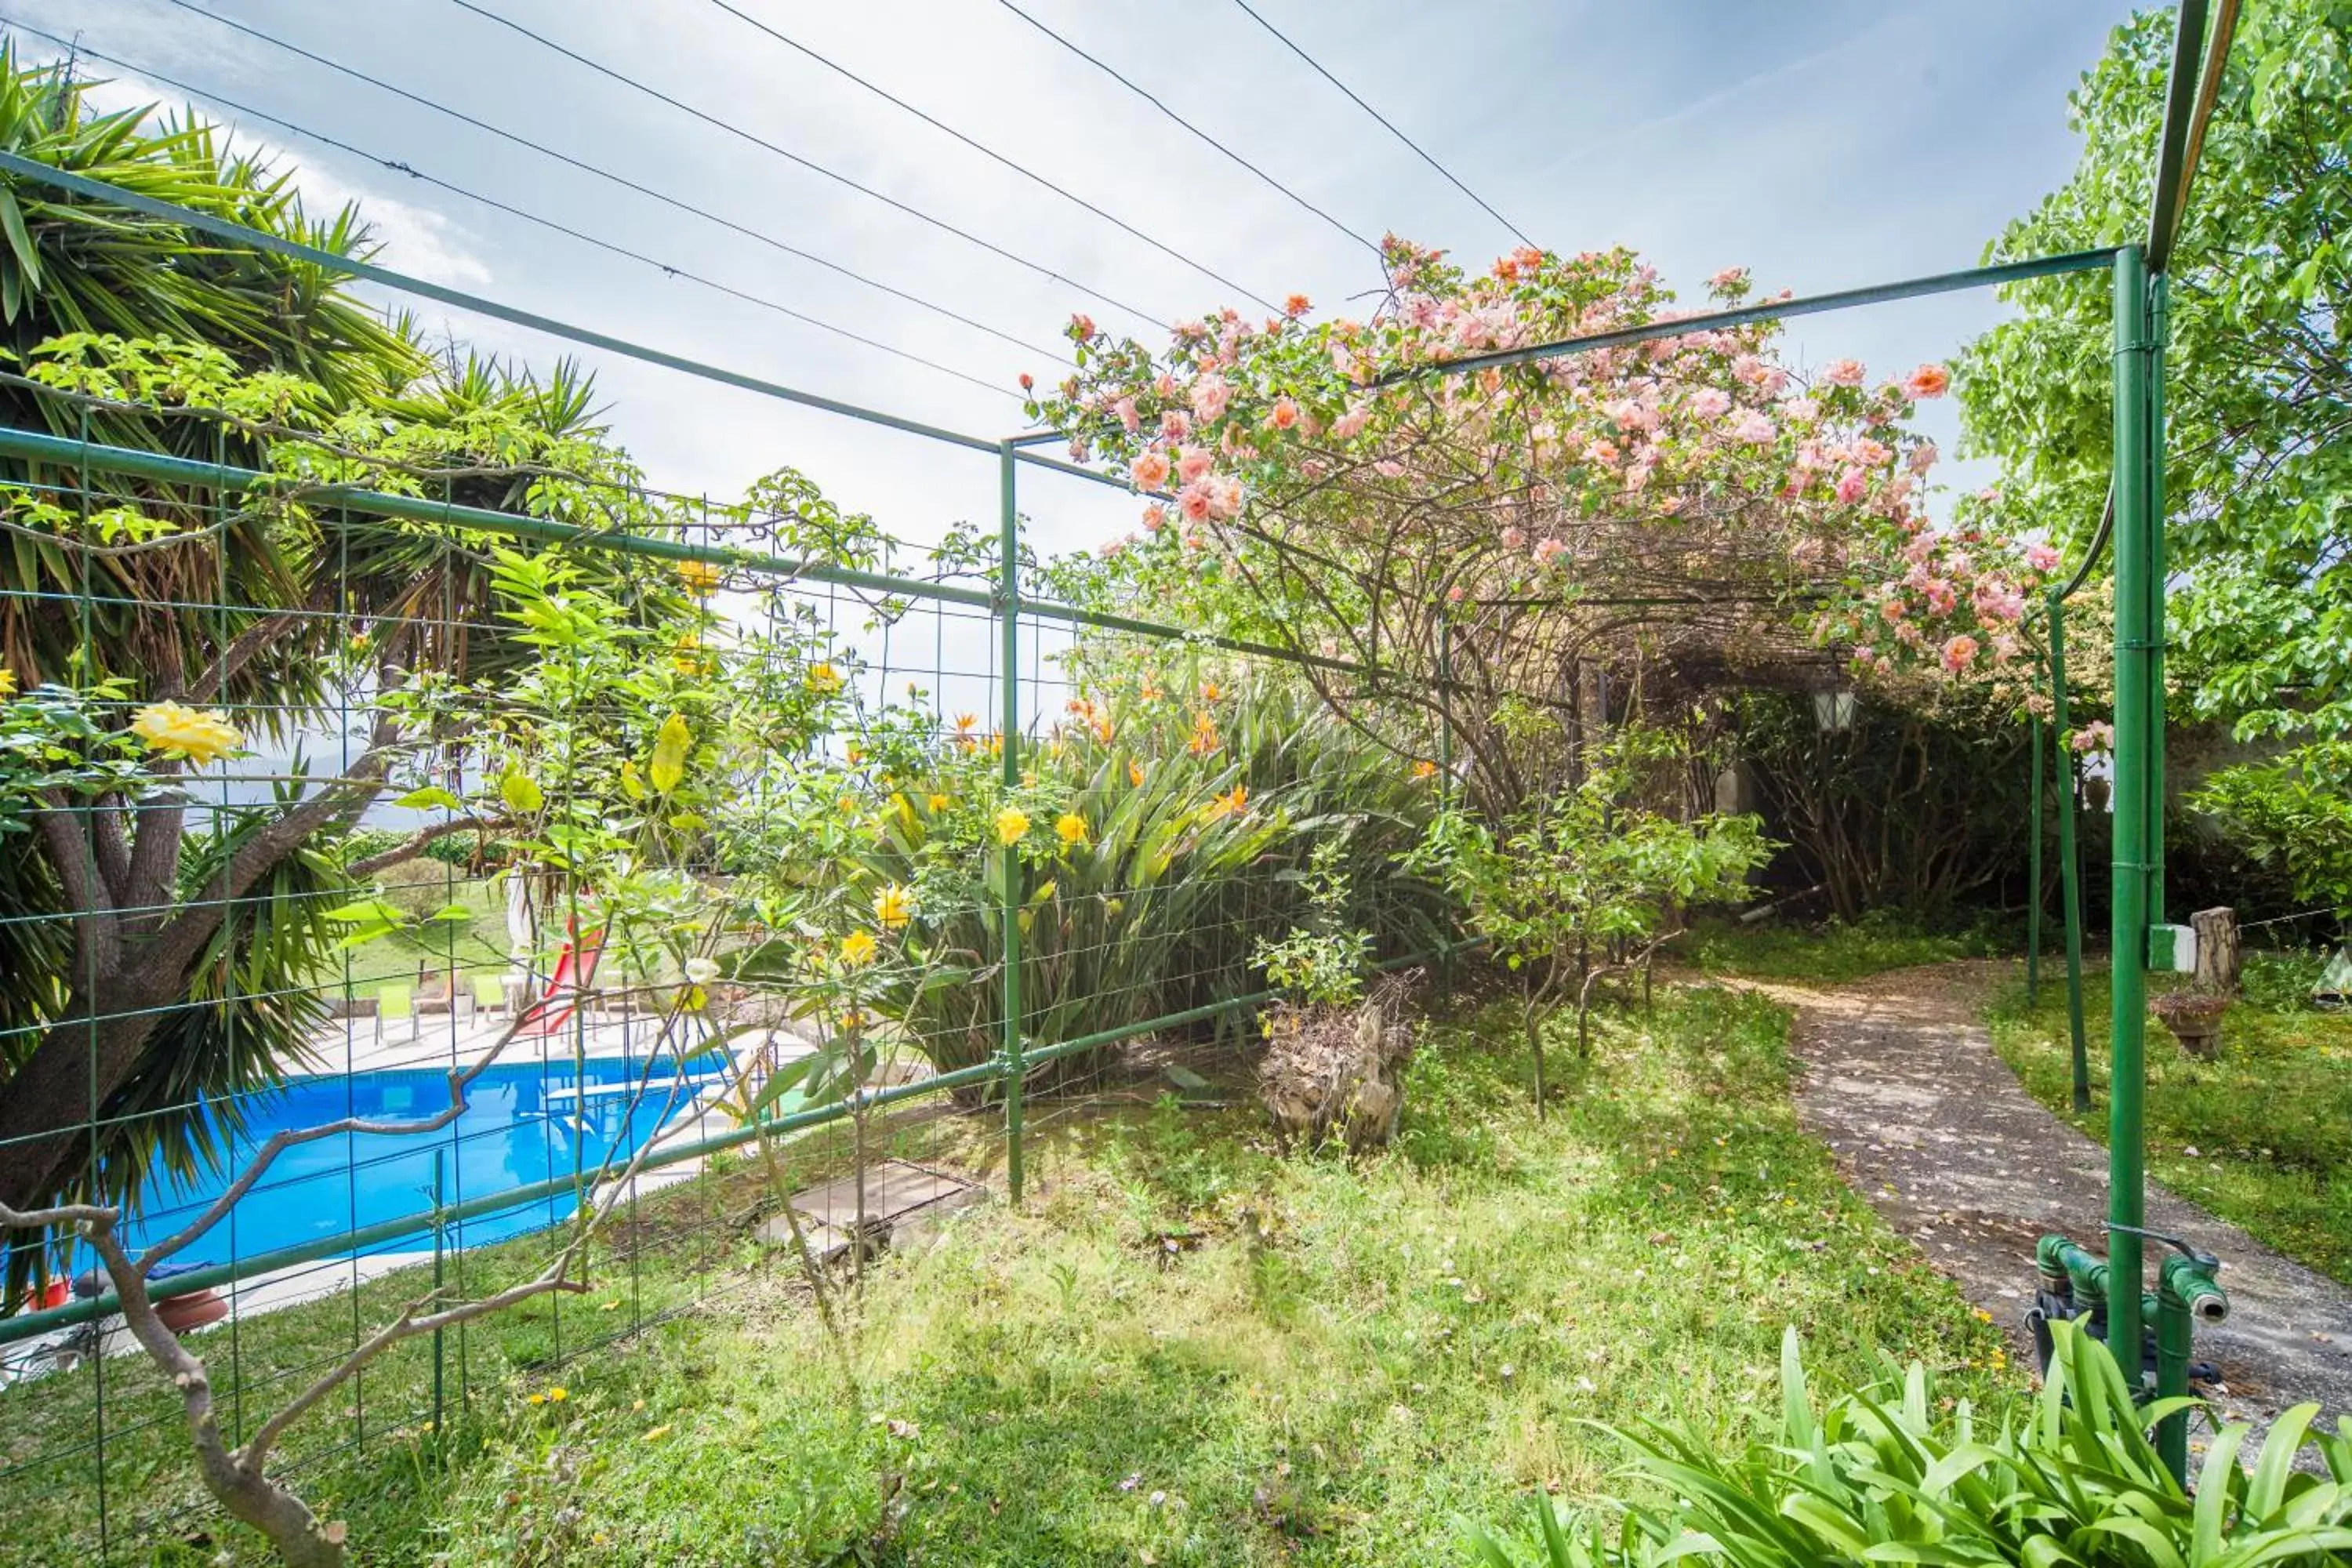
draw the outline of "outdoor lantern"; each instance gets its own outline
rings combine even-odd
[[[1853,727],[1858,706],[1857,693],[1849,686],[1833,685],[1816,688],[1811,694],[1817,727],[1823,733],[1844,731]]]

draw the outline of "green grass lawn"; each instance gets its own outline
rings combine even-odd
[[[554,1368],[552,1307],[475,1329],[470,1418],[452,1430],[446,1471],[418,1422],[428,1362],[413,1347],[368,1374],[373,1436],[353,1448],[349,1408],[307,1438],[310,1492],[376,1563],[1386,1563],[1456,1562],[1465,1521],[1521,1531],[1530,1489],[1597,1498],[1621,1457],[1588,1423],[1679,1415],[1721,1436],[1746,1433],[1775,1409],[1778,1336],[1796,1322],[1821,1385],[1869,1377],[1882,1353],[1927,1359],[1996,1410],[2021,1388],[1993,1331],[1843,1186],[1790,1106],[1785,1015],[1759,998],[1661,986],[1655,1014],[1612,1014],[1543,1121],[1527,1102],[1525,1065],[1500,1016],[1433,1028],[1414,1064],[1400,1146],[1367,1163],[1276,1155],[1253,1113],[1136,1107],[1103,1117],[1039,1114],[1027,1212],[990,1205],[952,1225],[936,1248],[881,1264],[856,1310],[853,1398],[790,1271],[754,1269],[739,1177],[677,1194],[681,1243],[641,1258],[634,1289],[657,1304],[716,1290],[706,1307]],[[149,1499],[186,1493],[170,1425],[136,1426],[169,1407],[131,1363],[110,1363],[117,1485]],[[0,1394],[12,1454],[87,1435],[88,1373]],[[341,1342],[354,1320],[348,1300],[247,1323],[239,1332],[248,1365],[296,1363]],[[62,1561],[87,1500],[46,1466],[6,1479],[19,1531]],[[617,1283],[560,1309],[574,1342],[624,1307]],[[247,1538],[164,1550],[156,1563],[258,1560]],[[992,1117],[940,1122],[974,1163],[998,1148]],[[369,1289],[367,1311],[415,1287],[397,1279]]]
[[[2148,1026],[2147,1120],[2149,1170],[2161,1183],[2291,1257],[2352,1284],[2352,1016],[2323,1014],[2295,1005],[2300,987],[2273,982],[2256,963],[2248,974],[2248,993],[2273,1003],[2240,1002],[2225,1017],[2221,1059],[2208,1064],[2187,1056],[2158,1023]],[[2085,1035],[2095,1095],[2094,1114],[2076,1118],[2070,1110],[2070,1061],[2063,966],[2054,984],[2044,984],[2041,1006],[2026,1008],[2021,987],[2002,1000],[1990,1017],[1996,1047],[2036,1098],[2102,1142],[2105,1137],[2109,994],[2104,969],[2085,974]]]
[[[1882,972],[1953,959],[2005,956],[2020,951],[2020,943],[1986,926],[1960,932],[1928,931],[1898,916],[1874,912],[1853,923],[1832,921],[1817,924],[1769,921],[1748,925],[1726,918],[1706,918],[1666,950],[1674,961],[1708,973],[1756,979],[1833,984],[1861,979]]]

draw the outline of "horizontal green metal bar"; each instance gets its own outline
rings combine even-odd
[[[239,244],[572,342],[768,396],[971,449],[995,453],[997,442],[877,411],[695,360],[514,307],[153,198],[11,153],[0,152],[0,170]]]
[[[2117,248],[2111,247],[1989,266],[1801,298],[1769,302],[1406,368],[1379,377],[1373,384],[1384,386],[1434,374],[1463,374],[1763,321],[1832,311],[2108,267]]]
[[[584,1183],[564,1176],[489,1194],[462,1203],[395,1217],[345,1233],[172,1276],[156,1289],[157,1300],[200,1291],[273,1271],[430,1232],[437,1226],[577,1192]],[[656,1152],[638,1168],[646,1172],[738,1147],[761,1138],[792,1134],[849,1117],[853,1105],[845,1100],[746,1125],[711,1137]],[[1239,995],[1201,1007],[1140,1021],[1024,1054],[1028,1064],[1104,1047],[1272,999],[1276,994],[1267,991]],[[20,1342],[121,1310],[119,1298],[110,1290],[94,1299],[0,1320],[0,1346]],[[1006,1067],[1001,1058],[874,1092],[860,1102],[868,1110],[1003,1078]],[[1377,965],[1383,972],[1428,962],[1435,955],[1419,954]],[[1465,951],[1474,944],[1454,944],[1448,952]]]
[[[585,545],[675,562],[691,561],[740,568],[772,576],[812,581],[986,608],[993,602],[986,590],[919,582],[727,547],[702,545],[638,534],[590,529],[517,514],[344,485],[304,486],[281,475],[155,452],[90,443],[38,431],[0,426],[0,456],[164,482],[238,489],[298,488],[304,500],[314,505],[341,505],[417,521],[466,527],[553,542]]]

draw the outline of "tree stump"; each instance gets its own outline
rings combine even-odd
[[[2190,921],[2197,944],[2193,985],[2200,992],[2224,997],[2236,994],[2241,969],[2241,949],[2239,929],[2233,908],[2219,907],[2193,912]]]

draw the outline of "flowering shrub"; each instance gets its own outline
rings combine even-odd
[[[1425,677],[1440,616],[1469,658],[1507,664],[1514,647],[1593,637],[1599,606],[1636,596],[1709,606],[1609,617],[1614,634],[1665,625],[1718,649],[1774,621],[1837,645],[1873,675],[1914,668],[1945,679],[2004,667],[2021,652],[2017,623],[2055,555],[1988,527],[1995,497],[1976,498],[1943,527],[1930,523],[1924,502],[1938,452],[1905,426],[1919,400],[1945,395],[1950,375],[1933,363],[1874,381],[1858,361],[1840,358],[1808,374],[1781,362],[1769,323],[1714,327],[1529,363],[1442,372],[1457,359],[1672,321],[1683,314],[1653,270],[1623,248],[1570,257],[1522,248],[1474,276],[1431,250],[1390,238],[1387,292],[1368,318],[1311,321],[1305,299],[1260,321],[1233,310],[1179,323],[1164,351],[1107,334],[1083,315],[1069,325],[1077,371],[1029,403],[1033,416],[1075,433],[1072,457],[1110,467],[1144,495],[1139,532],[1111,547],[1118,571],[1152,597],[1307,649]],[[1747,304],[1754,289],[1743,269],[1710,279],[1713,306]],[[1745,603],[1761,613],[1727,618],[1721,607]]]

